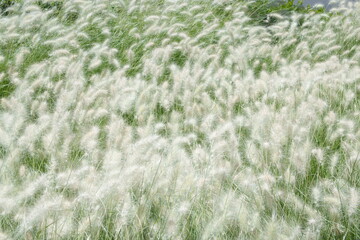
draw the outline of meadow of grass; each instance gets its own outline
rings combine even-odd
[[[23,0],[25,1],[0,1],[0,239],[255,239],[360,239],[360,4],[349,7],[345,4],[328,12],[321,8],[304,8],[292,1],[275,4],[269,1],[215,0],[156,0]]]

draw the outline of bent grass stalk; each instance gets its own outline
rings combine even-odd
[[[326,12],[324,8],[304,8],[292,1],[275,4],[265,1],[156,1],[91,1],[87,0],[65,1],[29,0],[27,1],[1,1],[0,31],[0,239],[354,239],[359,238],[360,142],[359,78],[360,74],[360,5],[338,8]]]

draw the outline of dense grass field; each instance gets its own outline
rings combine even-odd
[[[62,1],[40,0],[0,1],[0,240],[71,239],[274,239],[360,239],[360,3],[350,6],[343,4],[329,12],[320,7],[302,7],[292,1],[276,3],[270,1],[216,0],[72,0]]]

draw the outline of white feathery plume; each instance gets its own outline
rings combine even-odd
[[[347,14],[294,14],[290,16],[272,13],[266,17],[277,21],[269,26],[255,26],[247,12],[249,3],[233,2],[215,6],[210,3],[166,1],[158,6],[149,1],[107,1],[73,0],[51,6],[51,10],[34,0],[17,4],[8,16],[0,16],[0,43],[3,47],[0,58],[0,90],[9,88],[9,95],[0,93],[0,189],[0,213],[19,224],[19,236],[32,236],[25,231],[39,229],[49,238],[70,238],[76,230],[80,237],[99,237],[98,233],[114,234],[105,221],[115,224],[124,238],[134,238],[143,229],[148,229],[149,237],[172,238],[191,238],[194,230],[199,238],[228,238],[319,239],[321,233],[350,234],[358,216],[359,192],[354,186],[359,157],[357,91],[359,50],[356,40],[359,30],[356,10],[337,8]],[[35,157],[45,154],[50,160],[44,173],[35,171],[21,155],[25,153]],[[280,216],[277,200],[291,212]],[[14,235],[8,228],[2,228],[0,238]],[[341,216],[345,208],[349,220],[346,224]],[[323,137],[312,136],[324,127]],[[165,217],[164,233],[158,222]],[[303,185],[298,182],[310,178],[311,183]],[[313,159],[322,166],[314,170]],[[312,171],[326,171],[323,175]],[[217,8],[224,10],[218,16]]]

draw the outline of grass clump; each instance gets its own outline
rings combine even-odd
[[[301,2],[260,0],[256,1],[156,1],[151,0],[133,1],[67,1],[30,0],[17,2],[1,1],[0,25],[0,239],[354,239],[359,238],[360,175],[359,146],[360,133],[359,82],[359,7],[331,9],[304,7]]]

